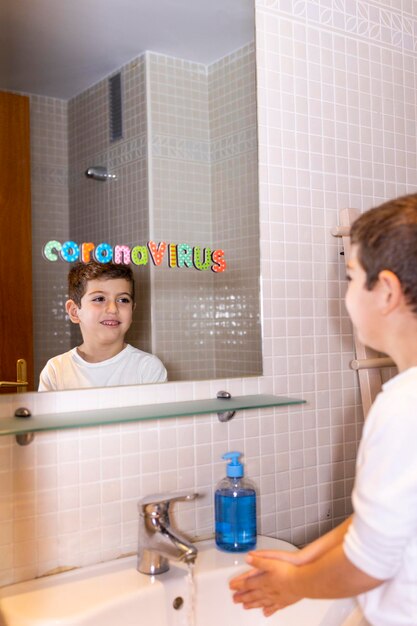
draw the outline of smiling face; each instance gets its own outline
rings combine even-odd
[[[127,279],[94,279],[88,281],[86,290],[81,299],[80,307],[72,300],[68,300],[66,304],[66,310],[72,322],[79,324],[83,339],[83,345],[89,348],[110,348],[115,354],[124,347],[124,337],[131,324],[134,305],[133,301],[131,284]]]

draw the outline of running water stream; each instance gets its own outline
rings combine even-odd
[[[187,587],[189,602],[188,601],[187,622],[187,626],[196,626],[195,604],[196,598],[195,578],[194,571],[195,563],[188,563]]]

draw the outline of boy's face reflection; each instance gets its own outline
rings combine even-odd
[[[96,343],[102,345],[124,343],[124,337],[131,324],[134,305],[131,293],[131,283],[125,279],[95,279],[87,282],[87,290],[81,300],[81,307],[77,307],[73,301],[69,300],[66,306],[68,314],[74,323],[79,323],[84,343]]]

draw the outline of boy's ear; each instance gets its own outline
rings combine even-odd
[[[79,308],[77,304],[72,300],[71,299],[66,301],[65,306],[66,311],[71,321],[76,324],[79,324],[79,319],[78,314]]]
[[[381,303],[381,310],[383,314],[387,314],[397,308],[400,303],[404,301],[404,296],[400,282],[396,274],[389,270],[382,270],[378,276],[380,284],[380,294],[382,298]]]

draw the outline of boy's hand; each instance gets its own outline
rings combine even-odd
[[[248,553],[248,558],[257,557],[287,562],[296,565],[301,565],[306,563],[310,560],[306,552],[306,548],[302,548],[304,549],[290,551],[286,550],[260,550],[252,551]]]
[[[235,603],[242,603],[245,609],[256,608],[262,608],[265,616],[271,615],[276,611],[296,602],[302,598],[295,590],[293,584],[298,564],[301,564],[299,553],[295,552],[271,551],[250,552],[246,561],[255,568],[231,580],[229,586],[234,592],[233,599]]]

